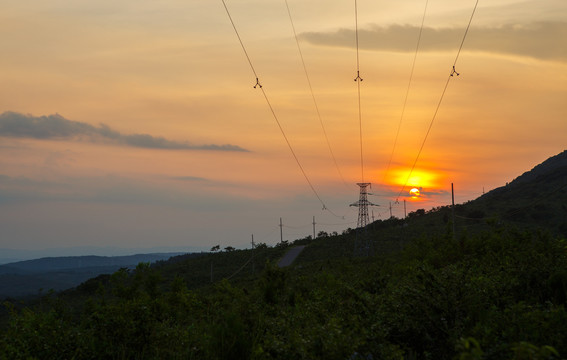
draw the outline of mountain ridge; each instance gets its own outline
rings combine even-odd
[[[567,167],[567,150],[565,150],[558,154],[547,159],[530,170],[525,172],[512,181],[512,183],[516,182],[517,183],[527,182],[541,176],[557,170],[564,167]]]
[[[143,247],[129,248],[125,248],[106,246],[107,247],[87,246],[74,246],[72,247],[58,247],[38,249],[26,249],[0,248],[0,265],[5,264],[29,260],[33,260],[48,257],[61,257],[84,256],[94,255],[95,256],[128,256],[138,254],[167,253],[191,253],[205,251],[209,248],[197,246],[165,246],[142,248]]]
[[[59,291],[71,288],[99,275],[113,273],[121,268],[133,268],[140,263],[154,263],[158,261],[165,261],[173,257],[186,254],[177,252],[173,253],[139,254],[124,256],[98,256],[90,255],[84,256],[50,257],[22,261],[0,265],[0,298],[29,296],[37,294],[43,289]]]
[[[14,269],[23,271],[36,272],[64,270],[86,268],[90,268],[104,266],[127,266],[136,265],[141,262],[152,262],[160,260],[164,260],[174,256],[185,254],[181,252],[173,253],[160,253],[138,254],[123,256],[100,256],[94,255],[76,256],[46,257],[37,259],[21,261],[0,265],[0,273],[3,273],[4,268]]]

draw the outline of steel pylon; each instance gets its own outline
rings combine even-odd
[[[378,206],[372,203],[368,200],[367,194],[368,196],[367,188],[371,187],[371,183],[356,183],[360,188],[360,193],[358,201],[349,206],[355,206],[359,208],[357,224],[357,228],[364,228],[368,225],[369,221],[369,217],[368,208],[370,206]]]
[[[371,187],[371,183],[356,183],[360,188],[359,200],[349,206],[355,206],[359,208],[354,252],[356,256],[369,256],[372,252],[372,241],[369,234],[367,232],[367,226],[369,222],[368,206],[378,206],[368,200],[368,193],[367,188]]]

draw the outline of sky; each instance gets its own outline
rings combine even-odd
[[[452,182],[457,203],[466,202],[506,183],[567,147],[567,3],[563,0],[480,0],[460,53],[458,52],[476,1],[358,1],[358,65],[362,82],[356,83],[357,61],[354,1],[288,0],[293,28],[285,1],[225,0],[246,52],[241,45],[221,0],[131,0],[115,1],[55,0],[0,0],[0,162],[0,248],[36,250],[67,247],[168,248],[250,247],[251,239],[273,245],[280,241],[280,228],[285,240],[297,239],[320,231],[337,232],[356,227],[358,209],[349,205],[359,200],[359,182],[373,183],[367,199],[377,205],[369,210],[376,220],[400,216],[412,211],[450,204]],[[420,197],[409,195],[412,188],[420,189]],[[458,76],[450,76],[455,59]],[[252,67],[263,87],[254,87],[256,80]]]

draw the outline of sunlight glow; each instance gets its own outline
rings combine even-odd
[[[437,173],[433,170],[415,169],[414,170],[411,176],[408,181],[409,169],[407,168],[399,168],[391,171],[391,176],[389,180],[387,178],[388,185],[399,186],[403,186],[404,184],[409,188],[436,188],[440,186],[439,182],[441,175]]]

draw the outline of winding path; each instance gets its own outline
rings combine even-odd
[[[305,247],[305,245],[301,245],[303,246],[297,246],[292,248],[287,251],[285,255],[281,258],[277,265],[277,266],[281,268],[284,267],[291,265],[296,258],[301,252]]]

